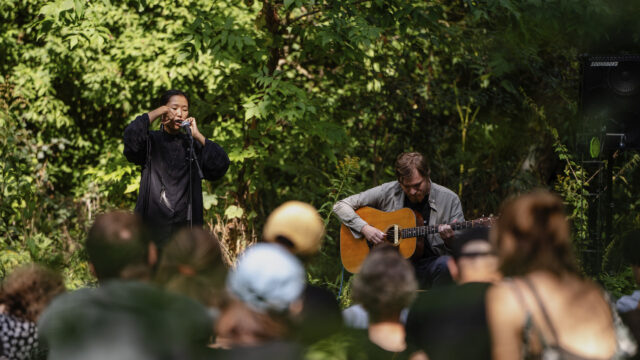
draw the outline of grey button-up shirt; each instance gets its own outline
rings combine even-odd
[[[334,205],[333,210],[343,224],[350,228],[356,238],[362,237],[361,230],[367,223],[354,212],[358,209],[367,206],[388,212],[398,210],[404,207],[405,194],[398,181],[392,181],[351,196],[339,201]],[[459,197],[452,191],[431,181],[429,204],[431,209],[428,225],[449,224],[455,221],[465,221]],[[436,254],[443,255],[448,253],[443,241],[438,234],[427,236],[427,242]]]

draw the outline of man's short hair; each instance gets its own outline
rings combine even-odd
[[[489,227],[480,226],[479,227],[475,227],[464,230],[455,236],[452,242],[451,247],[452,256],[456,261],[464,256],[474,256],[491,255],[495,253],[491,252],[483,253],[469,252],[465,251],[464,247],[471,242],[478,241],[489,243]]]
[[[404,178],[412,176],[413,169],[416,169],[420,175],[427,179],[430,175],[430,170],[428,162],[425,156],[418,152],[407,152],[399,154],[397,158],[395,164],[395,173],[398,181],[402,182],[403,177]]]
[[[117,278],[127,278],[136,277],[138,272],[148,271],[148,262],[149,240],[145,232],[141,219],[136,215],[129,212],[117,211],[99,215],[89,231],[86,243],[86,249],[89,259],[93,266],[97,277],[99,281]]]

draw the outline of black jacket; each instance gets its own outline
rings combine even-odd
[[[129,161],[142,166],[142,173],[139,192],[135,210],[150,225],[168,226],[183,224],[187,221],[187,217],[189,181],[189,137],[183,133],[172,135],[164,131],[149,131],[149,117],[146,113],[139,116],[127,126],[124,132],[124,154]],[[213,181],[223,177],[229,166],[230,162],[226,153],[218,144],[206,139],[204,146],[194,139],[194,149],[205,179]],[[199,225],[203,224],[203,205],[201,181],[198,176],[197,168],[194,162],[192,170],[192,197],[193,225]]]

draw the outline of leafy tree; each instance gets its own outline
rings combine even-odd
[[[413,2],[397,0],[268,0],[220,1],[190,0],[178,3],[163,0],[95,1],[36,1],[14,0],[0,4],[0,73],[3,79],[0,125],[2,132],[2,236],[1,271],[28,260],[44,261],[68,269],[70,281],[79,286],[89,280],[80,249],[88,225],[96,213],[114,208],[133,208],[140,171],[123,157],[121,135],[125,126],[137,115],[155,107],[154,99],[167,88],[180,88],[191,95],[192,109],[204,134],[224,146],[233,163],[225,179],[205,186],[205,221],[222,239],[230,262],[246,246],[258,239],[265,216],[282,202],[294,198],[315,204],[326,218],[328,237],[321,256],[310,268],[311,280],[337,288],[340,270],[337,242],[338,224],[329,207],[339,197],[394,179],[390,166],[399,152],[416,149],[429,155],[433,180],[460,193],[467,218],[498,212],[498,204],[509,195],[537,187],[557,188],[567,200],[574,222],[576,246],[582,250],[587,245],[584,218],[588,205],[583,201],[590,174],[574,177],[566,165],[579,162],[574,147],[576,133],[584,129],[578,114],[579,54],[632,52],[638,49],[637,23],[633,17],[639,6],[632,0],[598,1],[480,0]],[[637,160],[626,158],[616,165],[616,194],[630,211],[614,214],[615,223],[627,223],[639,207],[633,196],[637,191]],[[614,278],[620,267],[606,261]]]

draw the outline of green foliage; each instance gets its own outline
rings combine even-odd
[[[342,332],[317,342],[310,346],[306,351],[304,358],[307,360],[319,360],[328,359],[345,360],[349,358],[348,353],[349,347],[353,345],[348,336]]]
[[[578,54],[586,52],[617,53],[621,49],[637,49],[639,23],[633,18],[639,7],[633,0],[548,2],[521,0],[444,1],[276,0],[215,1],[191,0],[178,3],[164,0],[98,1],[11,1],[0,4],[0,72],[3,79],[1,129],[2,210],[0,268],[3,272],[24,261],[44,261],[68,269],[68,282],[79,285],[90,280],[81,252],[83,237],[95,214],[114,208],[133,208],[140,170],[123,158],[121,136],[126,123],[155,107],[154,99],[167,88],[180,88],[191,95],[191,109],[204,135],[223,145],[233,162],[225,178],[214,184],[205,184],[205,220],[234,254],[258,239],[265,216],[285,200],[298,199],[317,205],[326,220],[328,240],[310,270],[312,282],[324,284],[337,291],[340,268],[337,245],[338,223],[331,215],[331,204],[344,195],[393,179],[391,165],[399,152],[417,149],[429,155],[434,181],[459,191],[467,218],[496,212],[504,197],[539,186],[557,189],[569,204],[578,248],[585,237],[584,187],[588,181],[569,147],[580,124],[577,114]],[[615,198],[625,199],[625,210],[614,215],[616,225],[638,217],[637,160],[626,159],[615,182]]]
[[[616,152],[612,158],[612,205],[612,232],[609,236],[605,245],[600,278],[604,285],[615,295],[631,293],[637,286],[630,270],[629,264],[624,261],[621,246],[621,238],[627,231],[640,228],[640,200],[637,195],[640,184],[640,155],[630,152],[622,153]]]
[[[603,285],[614,298],[618,298],[624,295],[628,295],[632,293],[637,287],[633,274],[630,267],[628,267],[620,273],[615,274],[605,273],[601,276],[601,281]]]
[[[344,280],[346,276],[348,279],[349,274],[339,267],[335,267],[336,259],[340,258],[339,247],[339,239],[335,231],[328,230],[325,236],[323,245],[319,253],[315,256],[307,267],[309,280],[310,283],[320,286],[324,286],[341,295],[340,300],[343,305],[348,304],[350,300],[349,293],[349,283]],[[333,205],[342,198],[356,192],[348,187],[354,182],[354,177],[357,173],[360,167],[358,158],[347,156],[344,159],[339,161],[336,167],[336,174],[337,178],[330,178],[331,185],[328,192],[328,199],[317,209],[324,218],[325,229],[337,229],[341,226],[336,216],[333,216]]]
[[[82,232],[81,224],[77,224],[78,219],[74,213],[75,204],[68,201],[63,195],[53,192],[52,176],[58,171],[68,171],[64,168],[56,168],[52,159],[66,148],[67,140],[59,138],[53,138],[46,142],[40,139],[33,141],[31,132],[19,119],[12,115],[12,109],[25,104],[13,100],[12,87],[2,83],[0,123],[0,132],[5,135],[0,138],[0,219],[0,249],[0,278],[4,276],[17,266],[29,262],[38,262],[63,271],[70,275],[67,279],[67,286],[75,288],[90,281],[89,271],[81,255],[81,248],[76,236]]]

